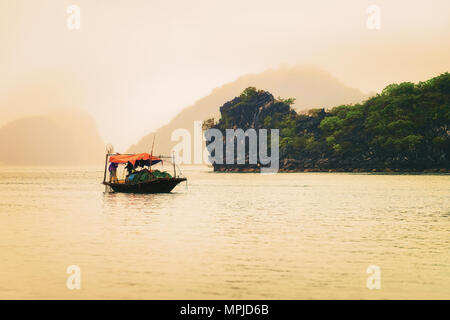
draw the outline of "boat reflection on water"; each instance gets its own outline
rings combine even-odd
[[[155,193],[170,193],[180,182],[187,181],[186,177],[180,175],[177,171],[174,157],[161,156],[155,157],[148,153],[134,154],[112,154],[108,153],[105,160],[105,164],[103,184],[109,188],[114,192],[150,194]],[[152,166],[163,161],[165,159],[171,161],[173,165],[173,176],[167,172],[158,170],[152,170]],[[117,178],[117,171],[122,164],[121,169],[127,171],[126,177],[121,180]],[[109,174],[109,181],[106,180]]]

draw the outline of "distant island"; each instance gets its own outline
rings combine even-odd
[[[246,88],[241,95],[226,103],[220,109],[221,117],[217,123],[211,119],[205,122],[206,127],[220,129],[224,135],[226,129],[268,129],[275,128],[280,130],[280,172],[445,172],[449,172],[450,130],[450,73],[445,73],[427,81],[416,84],[408,82],[389,85],[380,93],[362,103],[342,105],[329,109],[312,109],[303,113],[297,113],[291,106],[296,99],[274,98],[271,93],[251,87]],[[214,170],[224,172],[258,172],[260,166],[247,164],[214,164]]]
[[[89,114],[77,109],[62,109],[64,110],[50,112],[46,114],[23,117],[10,122],[0,128],[0,165],[19,166],[47,166],[97,165],[101,165],[104,160],[104,144],[98,132],[95,121]]]

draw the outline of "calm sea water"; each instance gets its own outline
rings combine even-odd
[[[0,168],[0,298],[45,298],[186,299],[291,299],[342,298],[356,299],[427,298],[450,299],[450,175],[396,175],[305,173],[265,176],[258,174],[224,174],[208,172],[208,168],[189,169],[184,173],[189,179],[188,187],[180,184],[171,195],[136,195],[105,193],[101,183],[103,173],[101,169],[46,168]],[[81,267],[81,290],[68,290],[66,270],[71,264]],[[366,268],[371,265],[379,266],[381,271],[381,289],[368,290]]]

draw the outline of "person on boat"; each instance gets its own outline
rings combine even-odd
[[[110,183],[116,183],[118,181],[117,176],[117,170],[118,164],[112,162],[109,167],[110,177]]]
[[[129,176],[132,172],[133,174],[134,168],[134,167],[132,163],[128,161],[126,166],[125,168],[127,171]]]

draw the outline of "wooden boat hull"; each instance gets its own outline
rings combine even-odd
[[[180,183],[187,180],[186,178],[162,178],[153,180],[134,184],[120,183],[113,183],[105,182],[104,184],[112,188],[114,192],[131,193],[140,193],[144,194],[159,193],[169,193]]]

